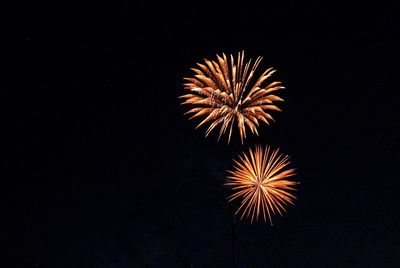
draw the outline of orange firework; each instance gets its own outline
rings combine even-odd
[[[281,111],[278,107],[274,105],[274,101],[284,101],[273,93],[277,90],[285,88],[277,81],[264,85],[266,80],[276,71],[272,68],[267,69],[256,79],[254,79],[254,74],[263,57],[258,57],[253,64],[251,58],[246,64],[244,61],[244,52],[239,52],[236,60],[230,54],[230,64],[224,53],[221,57],[217,55],[217,61],[210,61],[205,59],[205,64],[197,64],[199,68],[191,68],[195,73],[194,78],[184,78],[188,83],[184,83],[185,89],[190,90],[190,93],[179,97],[186,100],[181,104],[190,104],[196,106],[186,113],[192,115],[190,119],[201,116],[206,116],[198,125],[198,127],[208,122],[211,122],[206,132],[206,137],[215,128],[220,125],[219,138],[224,134],[229,127],[228,144],[230,141],[233,127],[236,121],[242,143],[246,136],[246,126],[250,129],[252,133],[258,135],[259,119],[267,124],[274,118],[267,111],[272,110]]]
[[[292,186],[299,183],[287,180],[286,178],[296,175],[295,169],[285,169],[290,163],[289,156],[285,155],[279,153],[279,149],[273,150],[268,146],[264,149],[260,146],[256,146],[254,150],[249,149],[249,154],[243,153],[243,156],[239,156],[239,161],[234,160],[235,164],[233,171],[229,171],[228,181],[225,185],[231,186],[235,193],[228,197],[229,202],[240,197],[242,198],[241,204],[236,213],[242,212],[241,220],[246,216],[247,218],[251,216],[251,223],[255,219],[257,220],[261,214],[265,222],[267,214],[272,226],[271,214],[279,213],[282,217],[282,212],[286,212],[284,206],[291,204],[296,197],[287,191],[290,190],[295,190]]]

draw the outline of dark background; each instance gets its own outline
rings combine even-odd
[[[1,84],[3,146],[2,207],[2,235],[5,267],[397,267],[400,261],[398,198],[399,179],[398,172],[399,152],[397,107],[399,102],[398,69],[399,28],[396,22],[397,7],[379,2],[359,6],[319,4],[300,4],[295,1],[219,3],[169,1],[165,3],[128,1],[103,4],[93,3],[17,4],[3,8],[1,21],[4,44],[2,65],[6,67]],[[177,97],[183,93],[182,78],[193,74],[189,69],[204,58],[213,59],[216,53],[236,53],[243,49],[249,57],[263,56],[262,68],[273,66],[278,70],[274,78],[283,82],[287,89],[281,92],[283,113],[273,113],[277,121],[270,126],[261,125],[259,137],[251,136],[241,145],[237,136],[228,147],[225,139],[217,143],[216,134],[204,139],[205,128],[195,129],[196,121],[188,121]],[[291,157],[300,182],[297,201],[284,217],[274,217],[274,226],[231,219],[234,205],[227,205],[226,198],[230,192],[224,185],[226,173],[238,152],[254,144],[268,144],[280,148]]]

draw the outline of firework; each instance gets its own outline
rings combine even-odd
[[[272,226],[271,214],[280,214],[281,216],[286,212],[285,205],[292,204],[296,197],[287,191],[296,190],[291,187],[299,182],[290,181],[286,179],[295,175],[295,169],[286,169],[290,163],[289,156],[281,154],[278,149],[273,151],[268,145],[265,149],[260,146],[256,146],[254,150],[250,149],[248,154],[243,153],[238,160],[234,160],[233,171],[229,171],[228,181],[225,185],[231,186],[234,193],[228,197],[229,202],[241,197],[241,203],[235,214],[241,213],[241,219],[251,217],[251,222],[262,216],[265,222],[267,221],[267,216]]]
[[[260,120],[268,124],[275,119],[268,112],[272,110],[281,111],[273,102],[284,100],[274,94],[274,91],[285,88],[277,81],[266,84],[266,80],[276,71],[272,68],[267,69],[255,80],[255,72],[263,57],[258,57],[253,64],[251,59],[245,63],[244,58],[244,52],[239,52],[236,59],[230,54],[230,63],[224,53],[221,57],[217,55],[217,61],[204,60],[205,64],[197,64],[200,68],[191,68],[195,73],[194,77],[190,78],[183,78],[188,82],[183,85],[191,93],[179,97],[185,99],[182,104],[188,104],[196,106],[186,113],[192,115],[190,119],[198,117],[206,117],[198,124],[197,128],[206,123],[210,123],[206,132],[206,137],[215,127],[220,126],[218,141],[229,127],[228,143],[230,142],[232,131],[235,124],[237,126],[242,143],[246,136],[246,125],[252,133],[258,135],[257,129]]]

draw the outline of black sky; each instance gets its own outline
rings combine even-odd
[[[400,262],[398,198],[399,181],[398,98],[398,65],[399,31],[396,6],[383,4],[352,6],[346,5],[300,4],[295,1],[220,3],[167,1],[163,3],[128,1],[103,4],[93,3],[17,4],[4,8],[2,19],[3,35],[7,49],[3,50],[4,79],[1,91],[5,109],[2,122],[3,160],[2,192],[3,218],[2,238],[8,267],[397,267]],[[182,78],[193,74],[189,69],[204,58],[212,59],[216,53],[236,53],[242,50],[250,57],[264,56],[262,67],[273,66],[278,70],[275,77],[285,84],[283,112],[274,114],[277,121],[270,126],[262,125],[259,137],[252,136],[241,145],[237,136],[229,147],[224,139],[218,143],[216,134],[204,139],[204,128],[194,129],[196,124],[182,114],[187,110],[179,104],[178,96],[183,93]],[[300,182],[297,205],[289,208],[287,216],[274,218],[275,226],[236,220],[234,241],[232,234],[232,206],[225,203],[230,190],[224,187],[226,172],[237,153],[254,144],[269,144],[291,155]]]

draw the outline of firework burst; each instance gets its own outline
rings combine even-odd
[[[229,171],[228,182],[224,185],[231,186],[234,193],[228,197],[229,202],[241,198],[241,203],[235,214],[241,213],[241,219],[251,217],[251,222],[262,216],[265,223],[268,218],[272,226],[271,214],[280,214],[281,216],[286,212],[285,205],[292,204],[296,197],[287,191],[296,190],[291,186],[299,184],[296,182],[290,181],[286,179],[295,175],[295,169],[286,169],[290,163],[289,156],[279,153],[279,149],[273,151],[268,145],[265,149],[260,146],[256,146],[254,150],[250,149],[248,154],[243,153],[243,155],[239,156],[239,160],[234,160],[233,171]]]
[[[221,57],[217,55],[217,61],[204,60],[205,64],[198,63],[199,68],[191,68],[195,73],[194,77],[190,78],[183,78],[188,82],[183,85],[191,93],[179,97],[186,100],[181,104],[188,104],[196,106],[186,113],[192,115],[190,119],[198,117],[205,117],[196,128],[206,123],[210,122],[206,134],[207,137],[211,131],[218,126],[220,126],[218,141],[229,127],[228,143],[230,142],[233,126],[237,125],[242,143],[246,136],[246,125],[252,133],[258,135],[257,129],[260,120],[268,124],[275,119],[269,113],[270,110],[282,111],[273,102],[284,100],[273,94],[276,91],[284,88],[279,81],[269,83],[265,85],[266,80],[276,71],[272,68],[267,69],[256,79],[254,79],[254,74],[263,57],[258,57],[253,64],[251,59],[245,63],[244,58],[244,52],[239,52],[236,59],[230,54],[230,63],[225,54]]]

